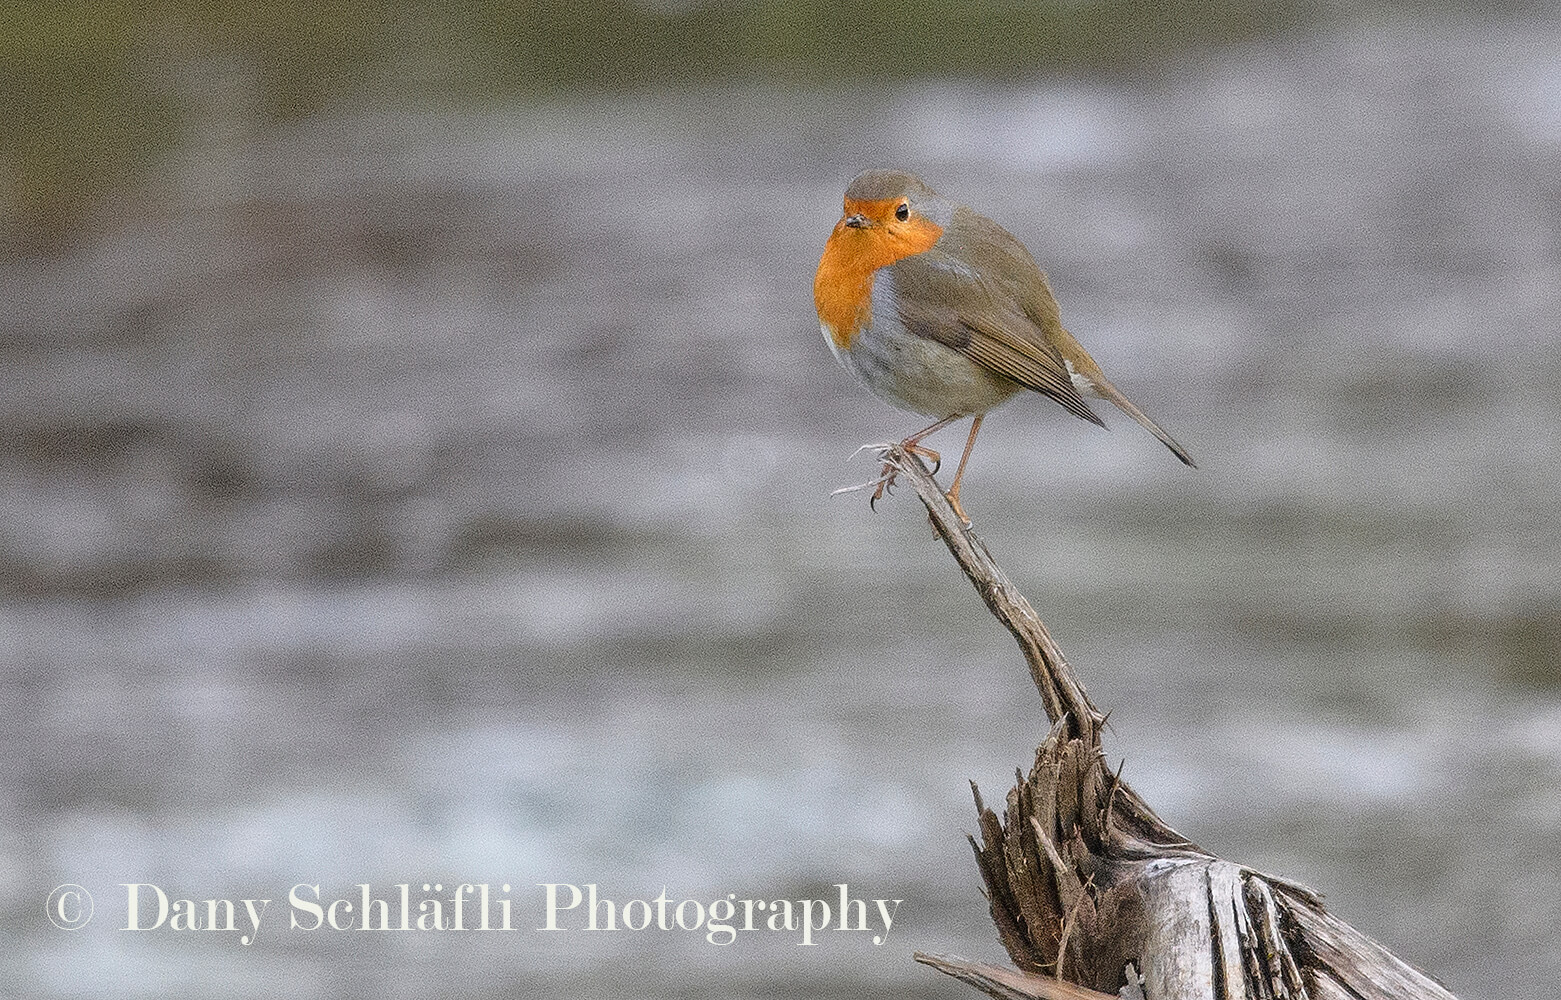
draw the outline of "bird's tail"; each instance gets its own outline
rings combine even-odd
[[[1092,379],[1094,393],[1116,406],[1156,437],[1185,465],[1196,468],[1196,464],[1185,449],[1104,378]]]

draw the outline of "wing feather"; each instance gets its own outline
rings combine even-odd
[[[1104,422],[1090,408],[1074,385],[1061,354],[1046,341],[1043,331],[1028,306],[945,250],[937,247],[891,264],[899,318],[909,331],[955,349],[990,370],[1053,399],[1080,418],[1104,427]]]

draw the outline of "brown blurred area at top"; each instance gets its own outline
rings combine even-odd
[[[752,0],[742,4],[654,0],[581,4],[472,2],[415,9],[380,3],[286,0],[263,4],[211,5],[183,0],[106,5],[70,0],[10,6],[0,22],[0,209],[0,242],[9,252],[46,253],[68,247],[74,225],[141,175],[193,130],[209,126],[212,100],[224,99],[223,115],[263,124],[292,120],[332,105],[468,102],[733,79],[783,79],[794,82],[923,77],[1031,77],[1059,71],[1126,69],[1165,55],[1273,35],[1321,16],[1307,0],[1252,5],[1228,0],[1076,3],[985,0],[956,6],[928,0],[877,0],[848,7],[820,0]]]

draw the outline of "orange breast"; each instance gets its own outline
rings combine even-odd
[[[836,346],[847,351],[854,337],[868,324],[871,314],[871,291],[874,274],[880,268],[931,248],[942,235],[942,228],[929,220],[914,215],[903,223],[893,218],[901,199],[861,202],[848,199],[845,204],[845,217],[861,213],[871,224],[860,229],[847,226],[843,218],[836,225],[827,243],[816,273],[814,288],[816,310]]]

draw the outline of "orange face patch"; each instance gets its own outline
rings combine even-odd
[[[942,235],[942,227],[911,211],[903,222],[895,214],[907,199],[894,198],[870,201],[846,199],[843,214],[828,240],[815,277],[815,304],[819,316],[837,347],[846,350],[871,313],[871,283],[875,270],[931,248]],[[847,219],[860,215],[866,224],[856,228],[847,224]]]

